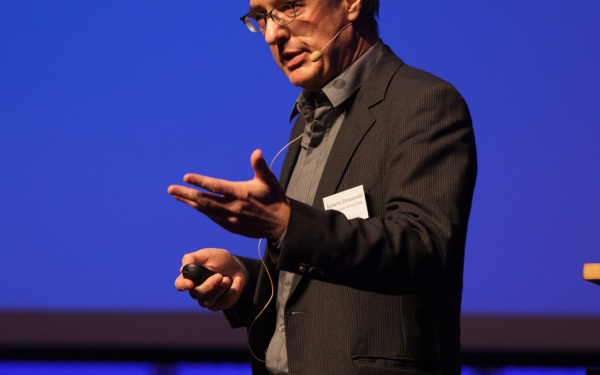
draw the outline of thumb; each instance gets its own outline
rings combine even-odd
[[[252,153],[251,158],[251,165],[253,169],[255,174],[255,178],[267,182],[267,183],[273,180],[274,176],[263,157],[262,156],[262,151],[258,149]]]
[[[210,252],[208,251],[204,251],[200,250],[193,253],[185,254],[182,259],[182,266],[186,265],[187,264],[195,264],[202,265],[206,263],[210,257]]]

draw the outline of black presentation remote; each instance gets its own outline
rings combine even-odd
[[[194,285],[197,286],[203,283],[207,279],[211,276],[217,273],[217,272],[211,270],[203,266],[195,264],[188,264],[182,267],[182,274],[184,278],[188,279],[194,282]]]

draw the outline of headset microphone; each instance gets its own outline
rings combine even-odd
[[[337,38],[342,31],[351,25],[353,24],[349,22],[349,24],[341,28],[333,38],[319,51],[315,51],[311,53],[310,58],[310,59],[313,63],[319,61],[322,57],[322,52],[331,42]]]

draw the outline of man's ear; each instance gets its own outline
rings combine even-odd
[[[363,1],[361,0],[344,0],[345,5],[348,19],[351,23],[355,21],[359,18],[363,3]]]

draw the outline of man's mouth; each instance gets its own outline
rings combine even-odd
[[[301,66],[305,61],[306,53],[303,51],[297,50],[299,51],[292,51],[284,52],[282,55],[283,64],[287,69],[292,70],[297,68]]]

